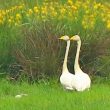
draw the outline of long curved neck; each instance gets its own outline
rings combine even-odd
[[[75,73],[78,73],[83,71],[80,69],[79,60],[79,56],[81,44],[81,40],[77,41],[77,50],[75,60],[74,69]]]
[[[63,72],[65,72],[63,73],[68,72],[67,63],[68,54],[70,45],[70,40],[68,40],[67,43],[66,49],[65,56],[63,64],[62,74]]]

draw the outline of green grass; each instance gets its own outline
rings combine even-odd
[[[22,85],[16,84],[11,84],[5,81],[1,81],[3,82],[0,82],[0,110],[109,110],[110,108],[110,97],[109,99],[110,93],[110,88],[108,85],[104,84],[93,84],[90,90],[89,91],[81,92],[71,91],[73,92],[67,91],[65,91],[59,84],[49,83],[43,84],[45,83],[39,84],[29,85],[25,83],[21,84]],[[14,98],[16,94],[20,94],[21,93],[26,93],[29,95],[18,99]]]

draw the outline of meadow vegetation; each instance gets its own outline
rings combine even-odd
[[[18,1],[10,1],[6,0],[5,2],[0,1],[0,69],[1,73],[10,74],[15,77],[21,77],[28,76],[29,79],[34,80],[51,77],[57,76],[58,78],[61,73],[62,64],[64,56],[65,48],[65,42],[60,42],[57,38],[65,34],[71,36],[76,34],[80,35],[82,40],[82,44],[80,60],[81,66],[87,73],[93,77],[96,75],[101,76],[106,79],[110,79],[110,72],[109,74],[110,68],[109,69],[110,61],[110,44],[109,46],[110,40],[110,6],[107,1],[102,1],[100,0],[96,1],[88,0],[84,2],[83,0],[73,1],[72,0],[52,1],[46,0],[42,1],[28,1],[24,0],[20,2]],[[76,49],[74,43],[72,43],[69,55],[68,63],[70,71],[73,72],[73,68],[74,60]],[[22,72],[21,70],[22,67]]]
[[[110,4],[109,0],[45,0],[1,0],[0,3],[0,110],[59,110],[57,109],[64,110],[109,110],[110,108],[110,69]],[[62,42],[57,39],[63,35],[67,35],[72,36],[74,35],[77,34],[81,37],[82,45],[80,55],[80,64],[83,71],[88,73],[92,80],[92,85],[89,91],[80,92],[72,91],[65,91],[59,83],[59,77],[61,74],[63,61],[65,50],[66,42]],[[76,43],[71,42],[71,44],[68,61],[68,67],[70,72],[74,73],[73,67],[76,50]],[[15,98],[16,94],[25,93],[29,95],[21,98]]]
[[[51,83],[48,82],[36,84],[35,82],[33,85],[30,85],[26,83],[19,84],[17,83],[10,83],[5,80],[1,80],[3,81],[0,81],[1,86],[0,87],[0,109],[3,110],[59,110],[57,109],[64,110],[74,110],[72,109],[79,110],[109,110],[110,108],[110,97],[109,99],[110,93],[110,89],[109,85],[105,84],[94,84],[89,91],[79,92],[79,93],[75,91],[65,91],[58,83],[51,81]],[[25,96],[21,98],[15,98],[15,95],[23,93],[28,94],[28,96]]]

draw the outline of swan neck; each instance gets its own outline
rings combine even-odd
[[[65,72],[63,73],[68,72],[67,63],[68,54],[70,45],[70,40],[68,40],[67,43],[65,55],[63,66],[63,70],[61,71]]]
[[[75,73],[80,72],[82,72],[81,68],[80,70],[79,60],[79,56],[81,45],[81,40],[77,41],[77,50],[76,54],[74,67]]]

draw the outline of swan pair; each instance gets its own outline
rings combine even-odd
[[[62,36],[62,37],[58,39],[63,40],[65,40],[67,43],[66,49],[65,56],[63,64],[62,73],[60,77],[60,81],[62,85],[65,89],[70,90],[83,91],[90,88],[91,82],[91,80],[89,76],[87,75],[89,74],[84,73],[81,69],[79,63],[79,56],[81,44],[81,40],[79,36],[78,35],[72,36],[74,37],[69,38],[69,36],[65,35],[66,36]],[[74,68],[75,74],[70,73],[67,67],[67,61],[68,55],[70,44],[70,40],[77,41],[77,50],[75,60]]]

